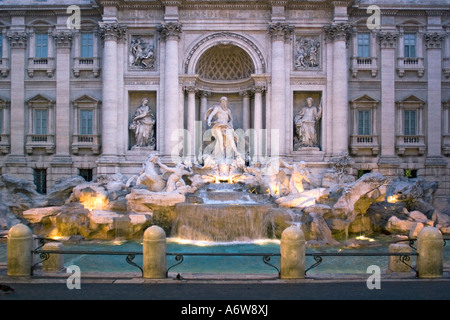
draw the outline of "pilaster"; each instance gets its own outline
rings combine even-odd
[[[103,45],[103,80],[102,84],[103,98],[102,127],[102,158],[98,161],[117,162],[118,144],[117,130],[118,126],[119,91],[118,82],[118,41],[125,37],[127,28],[124,24],[120,24],[115,22],[100,22],[99,25],[101,36],[104,42]]]
[[[381,52],[381,122],[380,139],[381,149],[380,158],[378,163],[381,173],[391,176],[397,174],[399,161],[395,153],[395,145],[397,130],[396,120],[395,90],[395,67],[396,63],[395,58],[395,49],[397,45],[397,41],[399,36],[397,33],[387,32],[380,32],[377,36],[379,41]]]
[[[290,38],[293,31],[293,27],[285,23],[279,22],[271,22],[268,27],[268,31],[271,37],[272,42],[271,55],[271,71],[272,75],[271,84],[271,101],[270,105],[272,109],[271,111],[270,132],[270,154],[274,156],[279,155],[285,155],[286,151],[285,135],[286,129],[286,90],[288,89],[286,86],[286,72],[285,49],[285,41]]]
[[[52,34],[56,47],[56,106],[55,111],[56,115],[56,153],[52,160],[52,165],[61,166],[71,166],[72,162],[70,155],[70,143],[71,139],[70,132],[70,117],[68,116],[70,113],[70,70],[69,66],[71,65],[70,56],[70,52],[73,36],[71,32],[59,31]],[[67,174],[70,175],[70,168]]]
[[[169,21],[171,22],[165,22],[158,26],[157,30],[159,31],[161,38],[165,43],[165,62],[166,60],[164,71],[164,100],[165,104],[164,113],[164,122],[163,126],[164,134],[163,154],[166,156],[172,156],[170,155],[178,156],[178,152],[176,149],[178,137],[178,130],[183,129],[179,127],[180,117],[181,113],[179,109],[180,105],[179,100],[179,67],[178,42],[183,29],[181,23]]]
[[[25,109],[24,105],[25,97],[24,80],[25,58],[28,36],[25,31],[12,31],[7,34],[11,50],[11,64],[10,68],[11,86],[12,90],[11,94],[10,121],[10,135],[11,139],[10,144],[10,153],[6,160],[6,166],[11,165],[17,166],[26,165],[26,159],[24,155],[25,137]]]
[[[332,106],[333,110],[332,125],[332,140],[333,138],[332,154],[336,156],[348,151],[349,130],[348,91],[348,73],[347,42],[350,38],[352,30],[351,25],[346,23],[330,24],[324,27],[325,40],[333,43],[332,80]]]
[[[424,38],[428,63],[426,68],[427,72],[428,85],[427,92],[427,136],[427,159],[425,164],[430,163],[432,166],[436,164],[445,166],[445,162],[442,158],[442,84],[441,80],[442,64],[442,53],[441,48],[446,36],[441,33],[435,32],[433,33],[425,33],[423,38]]]

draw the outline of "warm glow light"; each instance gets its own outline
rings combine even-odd
[[[96,210],[102,210],[107,206],[108,202],[106,198],[106,196],[98,196],[94,195],[87,193],[89,194],[83,194],[80,198],[80,203],[87,209],[91,211]]]
[[[375,240],[376,239],[365,237],[367,236],[362,235],[355,238],[358,240],[366,240],[370,242],[374,242]]]
[[[271,184],[271,188],[269,189],[267,189],[267,193],[270,193],[270,189],[272,190],[273,194],[278,195],[280,195],[280,189],[278,184],[274,183],[275,184]]]
[[[69,238],[68,236],[64,236],[60,234],[59,234],[57,230],[55,230],[47,236],[49,239],[56,240],[68,239]]]
[[[116,239],[112,241],[112,244],[115,245],[121,245],[126,241],[124,240]]]
[[[398,196],[394,195],[390,196],[387,197],[387,202],[392,203],[396,203],[398,200]]]

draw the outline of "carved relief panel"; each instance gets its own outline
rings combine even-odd
[[[153,35],[131,35],[129,40],[128,59],[128,66],[130,70],[143,70],[141,69],[152,71],[156,70],[156,49],[154,37]]]
[[[310,35],[295,35],[294,48],[293,56],[294,70],[298,71],[309,70],[320,70],[322,66],[321,61],[321,45],[320,36]]]

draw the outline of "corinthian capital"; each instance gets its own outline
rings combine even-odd
[[[341,40],[345,40],[347,41],[349,39],[352,32],[352,27],[350,24],[346,23],[336,23],[338,24],[333,24],[325,26],[323,28],[325,36],[325,40],[332,42],[332,41]]]
[[[182,24],[178,22],[166,22],[168,23],[163,23],[158,26],[157,31],[160,32],[161,36],[164,40],[171,39],[179,40],[182,30]]]
[[[276,22],[278,23],[269,23],[268,30],[268,31],[271,36],[273,40],[289,40],[293,31],[294,28],[286,23]]]
[[[99,26],[100,32],[102,39],[107,40],[119,40],[123,39],[126,33],[127,27],[125,24],[115,23],[109,23],[99,22]]]
[[[380,46],[383,48],[395,48],[397,44],[397,42],[399,35],[398,33],[384,32],[385,33],[381,32],[377,34],[377,37],[380,43]]]
[[[443,41],[445,40],[446,35],[442,33],[434,32],[436,33],[425,33],[424,36],[425,44],[427,49],[434,49],[432,48],[440,49]]]
[[[12,48],[25,48],[27,43],[28,35],[26,32],[19,32],[15,31],[17,32],[8,32],[7,36],[9,40],[10,44]]]
[[[60,31],[58,32],[54,32],[52,35],[56,44],[57,48],[69,48],[71,47],[71,43],[73,38],[73,34],[70,32]]]

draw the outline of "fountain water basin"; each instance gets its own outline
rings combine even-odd
[[[171,236],[182,239],[209,241],[229,242],[234,241],[245,241],[268,238],[267,234],[267,229],[271,223],[269,211],[275,206],[270,203],[265,195],[259,194],[253,194],[247,191],[246,187],[239,184],[220,183],[218,184],[208,184],[199,189],[195,195],[188,197],[186,203],[180,203],[175,206],[175,217],[172,229]]]

